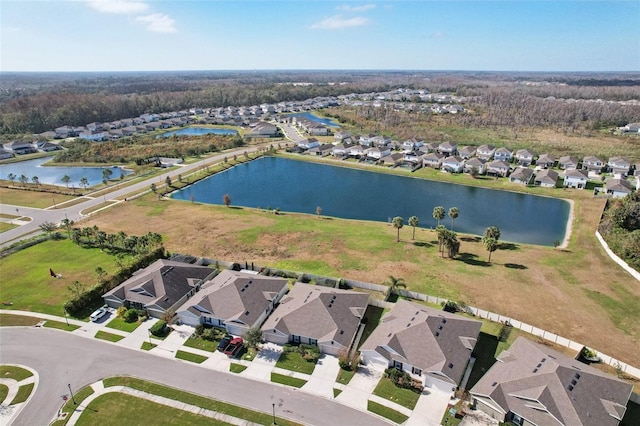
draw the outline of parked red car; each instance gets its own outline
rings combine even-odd
[[[243,340],[241,337],[237,337],[233,339],[232,339],[230,343],[228,344],[223,353],[231,357],[233,357],[237,355],[243,347]]]

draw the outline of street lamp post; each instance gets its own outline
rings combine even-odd
[[[75,400],[74,395],[72,391],[71,386],[69,383],[68,386],[72,400],[75,406],[76,404],[77,406],[77,402]]]
[[[151,336],[151,332],[148,328],[147,332],[148,330],[149,344],[152,345]]]
[[[277,425],[276,421],[275,412],[275,403],[272,403],[273,415],[273,425]]]

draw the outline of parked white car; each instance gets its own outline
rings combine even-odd
[[[108,312],[107,308],[103,307],[101,307],[95,311],[90,315],[90,319],[92,322],[96,322],[106,315],[108,314]]]

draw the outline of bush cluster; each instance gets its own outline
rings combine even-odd
[[[167,328],[167,324],[164,320],[159,320],[149,329],[151,333],[155,336],[161,337],[165,335],[166,335]]]
[[[513,326],[507,321],[506,320],[502,327],[499,334],[498,339],[501,342],[506,342],[508,339],[512,330]]]
[[[195,329],[194,333],[196,337],[199,337],[205,340],[216,341],[220,340],[227,335],[226,330],[214,327],[206,327],[200,323]]]
[[[360,360],[360,354],[356,352],[349,356],[349,353],[346,349],[340,352],[338,359],[340,368],[347,371],[353,371],[357,370]]]
[[[298,352],[302,357],[304,359],[309,362],[317,362],[320,356],[320,350],[317,346],[313,345],[304,344],[294,345],[289,344],[284,346],[283,351],[287,353]]]
[[[417,384],[411,377],[407,372],[400,370],[396,368],[387,368],[384,373],[384,377],[392,381],[397,387],[410,390],[418,393],[422,392],[423,388],[422,386]]]

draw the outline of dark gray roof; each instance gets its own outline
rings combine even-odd
[[[519,337],[509,349],[502,352],[497,361],[471,390],[474,397],[498,405],[506,412],[513,412],[535,424],[541,425],[554,424],[596,426],[616,426],[623,417],[632,390],[632,386],[547,347]]]
[[[187,264],[163,259],[159,259],[147,267],[138,271],[130,278],[103,296],[114,295],[121,300],[125,300],[142,303],[146,306],[154,304],[166,309],[170,308],[190,291],[201,281],[213,273],[212,269],[207,267]]]
[[[390,312],[383,317],[381,322],[361,347],[361,351],[374,350],[389,360],[395,360],[422,369],[424,373],[442,373],[456,385],[460,383],[480,331],[482,322],[403,300],[399,300]]]

